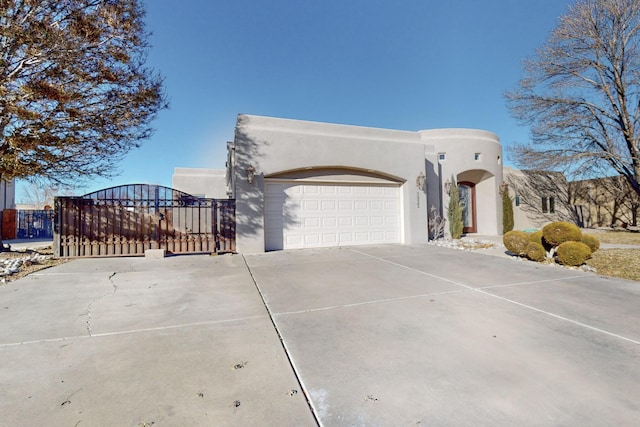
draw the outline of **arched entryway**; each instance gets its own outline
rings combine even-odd
[[[468,200],[468,209],[466,212],[463,233],[474,233],[484,235],[492,235],[499,234],[499,226],[501,226],[501,200],[499,197],[496,176],[487,171],[479,169],[463,171],[455,177],[459,186],[461,196],[465,196]]]
[[[458,190],[463,213],[463,233],[477,233],[476,214],[476,197],[475,184],[468,181],[460,181],[458,184]]]

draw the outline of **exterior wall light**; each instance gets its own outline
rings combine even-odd
[[[446,193],[448,194],[450,192],[452,184],[450,180],[448,178],[444,184],[444,188]]]
[[[255,174],[256,170],[253,165],[250,164],[246,169],[247,179],[248,184],[253,184],[255,180]]]
[[[416,186],[419,190],[424,191],[426,187],[426,178],[423,172],[421,171],[417,177],[416,180]]]

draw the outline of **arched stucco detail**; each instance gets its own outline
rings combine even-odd
[[[481,182],[494,176],[495,175],[486,170],[479,170],[469,170],[458,173],[456,179],[458,182],[463,181],[471,182],[475,184],[479,184]]]
[[[399,177],[379,171],[346,166],[319,166],[317,167],[298,168],[269,174],[264,177],[267,179],[279,179],[309,181],[343,182],[356,182],[397,184],[400,185],[406,181]]]
[[[497,212],[496,202],[498,198],[497,186],[499,185],[494,174],[486,170],[474,169],[476,170],[469,170],[459,173],[456,177],[456,182],[469,182],[475,184],[475,208],[476,234],[493,235],[500,234],[498,226],[501,222],[501,217],[498,223],[497,214],[502,212]]]

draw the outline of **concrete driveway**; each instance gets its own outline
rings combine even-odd
[[[640,283],[604,278],[591,273],[430,246],[378,246],[278,252],[249,256],[192,256],[150,260],[141,258],[78,260],[0,287],[0,411],[3,423],[14,426],[53,425],[184,426],[188,425],[391,426],[442,425],[507,426],[565,426],[640,425]]]

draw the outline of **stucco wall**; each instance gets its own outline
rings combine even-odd
[[[557,173],[534,172],[525,173],[520,170],[504,167],[504,179],[509,185],[509,193],[514,201],[513,207],[514,217],[514,230],[520,230],[539,229],[550,222],[559,221],[566,221],[575,222],[570,212],[571,204],[568,193],[568,184],[563,174]],[[542,212],[542,197],[554,197],[555,212]],[[519,199],[519,207],[515,202],[516,195]]]
[[[265,178],[295,174],[306,171],[307,179],[312,179],[315,173],[321,176],[329,167],[370,173],[400,184],[403,224],[403,244],[422,244],[428,240],[427,219],[429,209],[432,205],[446,216],[443,206],[449,201],[442,197],[442,184],[451,174],[472,179],[477,186],[478,234],[500,234],[502,221],[498,186],[502,183],[501,147],[497,135],[482,130],[448,129],[413,132],[244,115],[239,115],[233,144],[229,145],[233,195],[237,201],[237,247],[239,252],[252,253],[264,251],[264,198]],[[417,189],[416,179],[422,172],[428,178],[425,191]],[[247,180],[247,170],[251,168],[255,169],[255,180],[251,185]],[[437,159],[440,152],[447,153],[444,161]],[[478,159],[473,156],[477,153],[481,154]]]
[[[452,176],[458,182],[465,181],[474,183],[476,187],[476,204],[477,234],[486,235],[500,235],[502,231],[502,215],[501,200],[499,194],[499,187],[503,180],[502,169],[502,148],[498,136],[488,131],[471,129],[435,129],[418,132],[425,143],[433,145],[442,183],[450,181]],[[445,218],[449,200],[443,189],[441,210]],[[443,154],[445,159],[440,159]]]
[[[207,198],[218,198],[223,199],[228,198],[226,182],[226,170],[222,169],[209,169],[187,168],[175,168],[172,178],[172,188],[176,189],[195,196],[201,196]]]
[[[416,178],[420,172],[424,173],[424,147],[416,133],[312,122],[241,115],[236,129],[234,166],[237,224],[236,230],[238,251],[248,253],[264,251],[264,178],[293,170],[337,168],[362,170],[386,176],[392,181],[401,183],[402,209],[404,219],[403,242],[410,244],[427,241],[426,193],[416,189]],[[250,164],[256,171],[255,184],[247,184],[246,171]]]

